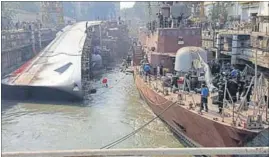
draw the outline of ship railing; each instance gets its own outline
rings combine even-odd
[[[202,147],[204,148],[146,148],[124,149],[97,149],[75,150],[66,150],[44,151],[40,151],[18,152],[3,152],[1,157],[34,157],[38,156],[47,157],[63,157],[70,156],[74,157],[81,156],[85,157],[86,156],[169,156],[174,155],[172,156],[179,155],[258,155],[260,156],[269,154],[269,147],[214,147],[208,148]]]

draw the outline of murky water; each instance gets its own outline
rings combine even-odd
[[[109,88],[102,88],[101,81],[96,81],[94,85],[98,88],[97,93],[92,95],[92,100],[86,104],[60,102],[26,102],[2,101],[2,151],[16,151],[39,150],[79,149],[100,148],[130,133],[146,123],[155,116],[145,102],[141,100],[137,90],[134,84],[133,76],[114,71],[102,75],[108,78],[109,84]],[[133,136],[112,148],[136,148],[159,147],[182,147],[178,141],[163,123],[159,120],[155,120],[149,125]]]

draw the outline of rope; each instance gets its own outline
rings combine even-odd
[[[178,102],[174,102],[171,104],[163,110],[160,114],[156,116],[145,124],[139,128],[129,134],[128,134],[125,136],[115,141],[100,148],[101,149],[106,149],[104,148],[108,149],[124,141],[130,137],[134,135],[142,129],[148,125],[153,121],[158,118],[164,113],[171,107]]]
[[[51,55],[45,55],[39,56],[40,58],[43,57],[52,57],[63,54],[63,55],[72,56],[79,56],[83,55],[81,53],[79,54],[74,54],[62,52],[57,52],[57,54]],[[81,50],[79,51],[77,52],[79,52],[83,51]],[[44,51],[47,52],[51,52],[49,51]]]

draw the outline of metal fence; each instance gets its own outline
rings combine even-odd
[[[168,156],[191,155],[265,155],[265,156],[269,154],[269,147],[215,147],[210,148],[209,147],[205,148],[149,148],[127,149],[99,149],[77,150],[65,150],[47,151],[25,152],[6,152],[2,153],[2,157],[34,157],[38,156],[47,157],[54,157],[73,156],[71,157],[80,156],[135,156]]]

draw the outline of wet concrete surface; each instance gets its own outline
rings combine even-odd
[[[72,149],[89,149],[100,148],[130,133],[155,117],[151,110],[143,100],[142,101],[134,84],[134,80],[132,75],[127,75],[119,71],[119,69],[114,70],[103,74],[96,79],[93,85],[97,88],[97,93],[92,95],[91,99],[86,102],[66,102],[16,101],[2,101],[2,152],[10,151],[49,150]],[[112,148],[138,148],[161,147],[183,147],[180,143],[163,123],[158,118],[145,128],[133,136]],[[109,88],[104,88],[100,82],[103,77],[108,78]]]

